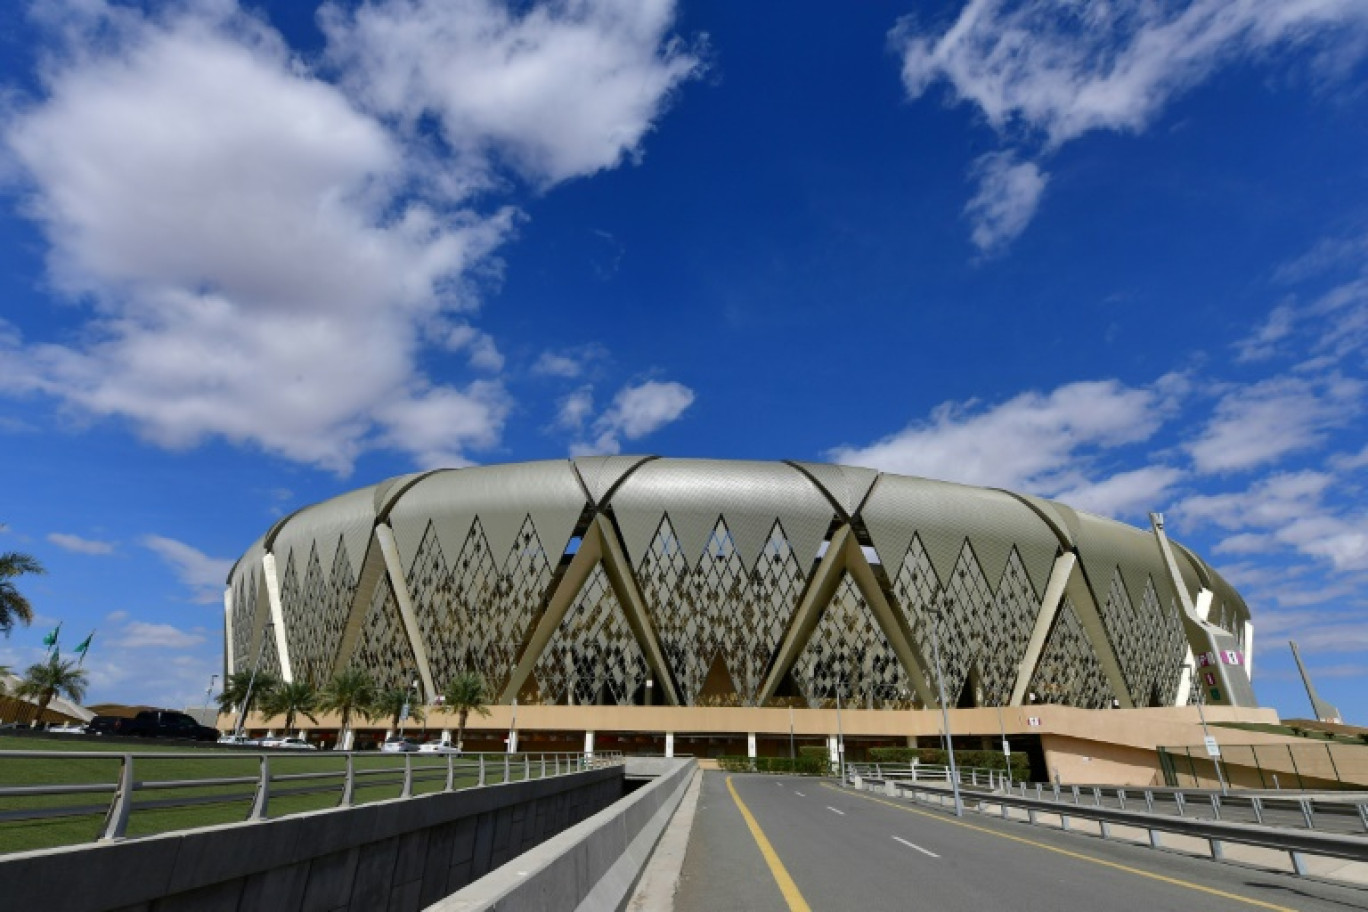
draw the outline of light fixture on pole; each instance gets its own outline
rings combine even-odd
[[[938,696],[941,706],[943,726],[947,747],[948,763],[956,817],[962,817],[964,813],[963,805],[960,793],[948,712],[939,657],[938,636],[938,626],[942,613],[942,609],[934,608],[929,611],[932,619],[931,628],[934,661],[936,673]]]
[[[218,674],[212,674],[210,682],[206,690],[206,696],[202,712],[201,722],[207,715],[213,689],[218,677]]]
[[[1200,721],[1204,736],[1204,743],[1215,768],[1223,797],[1228,794],[1228,786],[1221,767],[1219,747],[1210,732],[1204,714],[1204,695],[1201,682],[1195,682],[1197,685],[1195,690]],[[1197,675],[1197,671],[1190,663],[1184,663],[1182,667],[1190,672],[1194,679]]]
[[[845,747],[843,737],[843,730],[841,722],[841,701],[843,686],[843,680],[838,678],[836,689],[837,729],[838,727],[837,740],[838,767],[841,783],[845,783]]]
[[[274,622],[269,622],[262,628],[261,642],[257,661],[250,676],[247,690],[242,702],[238,721],[234,731],[235,736],[241,736],[249,709],[257,675],[264,658],[268,632],[273,631]]]
[[[405,701],[402,706],[399,722],[398,733],[399,737],[402,741],[404,729],[404,725],[410,714],[411,710],[411,702],[410,693],[421,701],[421,695],[419,691],[420,682],[414,671],[410,687],[405,689]]]

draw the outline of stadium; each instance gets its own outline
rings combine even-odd
[[[477,670],[497,697],[490,726],[510,739],[612,736],[673,753],[675,735],[687,732],[696,752],[780,749],[768,741],[833,735],[831,710],[847,713],[842,735],[904,744],[937,731],[940,697],[961,713],[954,733],[1026,731],[1028,720],[1071,718],[1064,710],[1167,709],[1181,714],[1198,699],[1234,718],[1260,717],[1249,682],[1253,627],[1242,597],[1196,554],[1167,538],[1159,516],[1147,531],[1033,496],[828,464],[604,456],[432,471],[393,478],[300,510],[276,523],[235,563],[225,592],[225,670],[266,669],[286,680],[326,681],[335,671],[359,665],[385,686],[417,685],[430,697],[461,671]]]

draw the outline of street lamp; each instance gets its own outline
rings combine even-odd
[[[938,694],[943,720],[943,726],[947,747],[948,763],[956,817],[962,817],[964,813],[963,805],[960,793],[948,712],[939,657],[938,636],[938,626],[942,613],[942,609],[934,608],[929,611],[932,618],[931,629],[934,661],[936,672]]]
[[[1210,734],[1204,714],[1204,696],[1202,682],[1196,680],[1198,672],[1190,663],[1184,663],[1182,667],[1188,670],[1196,686],[1197,704],[1200,720],[1204,735],[1204,742],[1209,753],[1215,745],[1214,739]],[[1228,786],[1222,770],[1220,761],[1219,748],[1216,748],[1217,752],[1210,755],[1217,774],[1223,796],[1228,795]]]
[[[260,647],[257,661],[250,676],[247,690],[241,705],[239,718],[234,731],[235,737],[242,734],[250,704],[256,678],[264,657],[268,633],[274,630],[274,621],[266,623],[262,630]]]
[[[842,784],[845,782],[844,768],[845,754],[845,750],[841,720],[841,699],[843,687],[843,679],[838,679],[836,686],[836,701],[838,736],[838,768]]]
[[[421,702],[421,695],[419,691],[420,682],[415,673],[410,687],[405,692],[406,698],[401,710],[399,725],[398,736],[402,741],[403,737],[404,725],[410,714],[410,705],[412,701],[408,696],[410,690]]]
[[[201,721],[205,716],[206,718],[213,689],[218,676],[217,674],[212,674],[210,683],[206,690],[206,696],[202,712]]]

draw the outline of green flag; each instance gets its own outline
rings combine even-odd
[[[84,656],[93,640],[94,632],[93,630],[79,645],[75,647],[74,652],[78,653]]]
[[[62,624],[60,621],[56,628],[50,633],[43,638],[42,642],[45,647],[54,647],[57,643]]]

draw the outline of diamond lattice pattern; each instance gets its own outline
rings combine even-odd
[[[1042,702],[1059,703],[1086,708],[1103,708],[1109,706],[1115,696],[1107,680],[1106,675],[1091,645],[1070,599],[1066,595],[1057,613],[1053,628],[1043,648],[1030,688]]]
[[[806,583],[803,570],[780,523],[776,521],[754,567],[747,568],[735,547],[725,521],[721,516],[697,565],[690,569],[667,515],[636,572],[664,653],[687,705],[707,703],[754,705],[763,677]],[[720,653],[735,693],[703,697],[702,691],[710,669]]]
[[[435,685],[440,689],[456,674],[466,670],[479,671],[495,694],[501,692],[518,660],[524,640],[539,611],[552,575],[551,566],[530,516],[525,519],[512,550],[498,559],[492,554],[478,517],[472,523],[459,552],[450,563],[445,559],[433,523],[429,523],[408,574],[415,615],[426,648]]]
[[[572,702],[579,704],[632,704],[648,677],[646,660],[601,564],[595,567],[534,666],[534,674],[540,689],[540,703]]]
[[[847,705],[873,707],[904,704],[911,689],[907,674],[851,576],[846,572],[792,670],[792,677],[812,707],[834,704],[838,685]]]
[[[386,576],[376,589],[362,623],[362,627],[349,665],[370,670],[379,690],[408,686],[410,672],[417,667],[415,657],[404,630],[393,588]]]
[[[311,545],[307,568],[301,581],[294,562],[298,551],[292,553],[281,582],[281,605],[288,635],[287,639],[293,677],[298,681],[308,681],[320,686],[331,676],[357,583],[343,538],[339,536],[332,560],[331,575],[324,576],[317,541]]]
[[[1108,637],[1116,651],[1131,698],[1135,705],[1172,705],[1176,697],[1182,658],[1186,642],[1177,613],[1177,603],[1171,603],[1167,612],[1162,608],[1152,578],[1147,576],[1140,607],[1134,606],[1129,598],[1119,567],[1112,578],[1108,595],[1101,614]]]

